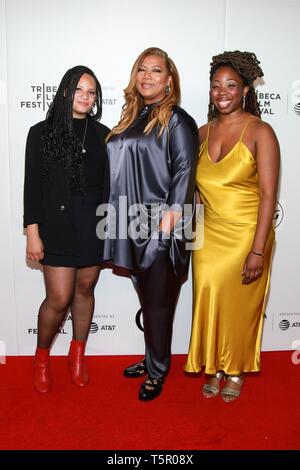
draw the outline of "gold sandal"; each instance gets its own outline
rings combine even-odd
[[[219,371],[214,375],[210,375],[208,376],[208,380],[213,379],[217,379],[217,385],[214,385],[208,382],[204,384],[202,389],[202,393],[205,398],[211,398],[215,397],[219,394],[220,390],[220,383],[222,379],[225,375],[223,371]]]
[[[231,388],[230,386],[226,386],[222,389],[221,394],[223,401],[228,402],[230,402],[236,400],[240,395],[244,381],[246,375],[242,374],[238,376],[236,376],[228,375],[227,377],[226,384],[230,385],[230,381],[238,385],[240,387],[238,388]]]

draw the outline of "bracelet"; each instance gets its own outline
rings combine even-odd
[[[255,255],[263,257],[264,255],[264,253],[259,253],[252,250],[250,252]]]

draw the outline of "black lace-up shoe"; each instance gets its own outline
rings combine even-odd
[[[145,360],[144,359],[140,362],[135,364],[128,367],[124,370],[124,376],[128,378],[135,378],[140,377],[146,374],[147,373],[147,369],[145,364]]]
[[[149,377],[149,378],[145,380],[140,389],[139,396],[139,400],[144,401],[149,401],[154,399],[159,396],[161,392],[163,387],[164,379],[162,378],[155,379]]]

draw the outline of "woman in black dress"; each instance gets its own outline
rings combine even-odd
[[[158,48],[149,48],[140,55],[133,66],[129,84],[125,91],[125,103],[120,122],[111,132],[108,139],[108,153],[110,169],[110,199],[111,215],[108,226],[111,235],[105,240],[104,257],[113,264],[130,270],[142,306],[146,350],[145,359],[141,362],[127,368],[124,373],[126,377],[138,377],[148,372],[148,377],[142,386],[138,398],[143,401],[154,399],[160,394],[170,364],[172,328],[174,313],[182,282],[187,277],[189,253],[185,248],[185,237],[176,229],[181,225],[183,206],[192,202],[195,183],[194,173],[198,148],[198,133],[196,123],[178,104],[180,100],[179,76],[175,65],[165,52]]]
[[[107,127],[99,123],[102,111],[102,97],[100,84],[92,70],[83,66],[75,66],[66,72],[62,79],[55,97],[48,111],[46,120],[34,125],[28,133],[26,149],[24,193],[24,224],[27,234],[27,259],[38,260],[43,266],[46,293],[46,297],[40,306],[38,318],[38,339],[34,362],[34,388],[42,394],[50,390],[49,360],[49,351],[55,336],[69,308],[71,308],[73,336],[69,352],[69,368],[73,382],[80,387],[88,384],[88,376],[84,361],[84,353],[94,309],[94,289],[100,273],[103,249],[103,243],[96,235],[97,216],[96,209],[103,202],[107,159],[105,139],[109,131]]]

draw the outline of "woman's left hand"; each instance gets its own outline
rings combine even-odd
[[[263,270],[263,256],[259,256],[251,252],[249,252],[245,261],[242,274],[242,284],[249,284],[255,281],[260,277],[261,277]]]

